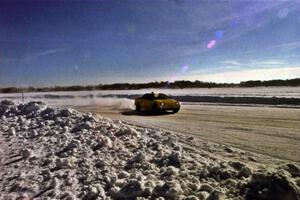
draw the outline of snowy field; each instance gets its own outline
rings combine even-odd
[[[234,103],[236,102],[241,104],[245,103],[256,104],[264,103],[261,101],[266,101],[265,98],[270,98],[274,97],[288,99],[296,98],[296,104],[295,101],[285,103],[285,101],[278,104],[287,104],[300,105],[300,87],[258,87],[256,88],[215,88],[209,89],[205,88],[193,89],[152,89],[130,90],[113,90],[91,91],[61,92],[51,92],[29,93],[24,93],[25,102],[32,101],[43,101],[50,105],[63,106],[95,106],[108,107],[122,109],[134,109],[133,97],[145,94],[145,93],[154,91],[164,93],[173,96],[181,101],[188,102],[206,102],[227,103]],[[22,100],[22,93],[12,93],[10,94],[0,94],[0,99],[10,99],[20,101]],[[269,102],[273,102],[273,99],[269,99]],[[223,98],[231,98],[226,100],[222,99]],[[217,99],[213,98],[217,96]],[[232,97],[234,98],[232,102]]]
[[[300,169],[297,163],[284,161],[219,144],[210,143],[193,137],[173,133],[159,129],[147,128],[131,124],[124,121],[105,118],[87,113],[81,113],[71,109],[52,108],[42,103],[31,102],[24,104],[16,104],[10,101],[1,101],[0,109],[0,199],[69,199],[146,199],[219,200],[223,199],[268,200],[298,200],[300,196]]]
[[[25,96],[29,98],[74,98],[79,97],[83,98],[94,97],[101,97],[107,95],[141,95],[148,92],[159,92],[174,96],[183,96],[187,95],[192,96],[216,96],[243,97],[277,97],[296,98],[300,98],[300,87],[257,87],[253,88],[215,88],[207,89],[209,88],[186,89],[151,89],[129,90],[109,90],[93,91],[59,92],[50,92],[30,93],[26,93]],[[20,98],[20,94],[0,94],[1,98],[5,97],[14,98]]]

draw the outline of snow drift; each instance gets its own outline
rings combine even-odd
[[[287,163],[229,147],[223,145],[213,144],[188,136],[178,135],[160,130],[135,126],[119,120],[115,121],[105,118],[97,117],[89,113],[80,113],[72,109],[64,109],[52,108],[41,102],[31,102],[24,104],[18,104],[7,100],[0,103],[0,128],[1,138],[0,199],[153,199],[157,198],[161,199],[212,200],[222,199],[293,200],[299,199],[300,169],[295,163]],[[263,164],[263,160],[272,162],[274,165]]]

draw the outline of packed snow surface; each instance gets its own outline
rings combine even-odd
[[[31,102],[24,104],[5,100],[0,103],[0,149],[1,163],[0,174],[0,199],[144,199],[155,199],[216,200],[220,199],[293,200],[300,200],[300,169],[297,164],[278,160],[219,144],[214,144],[191,137],[175,134],[164,130],[141,127],[122,121],[98,117],[88,113],[80,113],[72,109],[62,109],[50,107],[41,102]]]

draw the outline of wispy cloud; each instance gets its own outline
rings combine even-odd
[[[300,48],[300,41],[294,41],[292,42],[284,43],[271,46],[267,47],[266,50],[273,49],[280,49],[289,50],[293,50],[299,48]]]
[[[207,81],[220,82],[224,82],[231,83],[229,82],[237,83],[241,81],[254,80],[263,80],[282,79],[286,79],[299,78],[300,76],[300,66],[295,66],[295,67],[273,68],[250,69],[246,70],[245,69],[241,70],[238,70],[234,71],[230,70],[222,72],[210,73],[211,72],[204,73],[206,72],[192,74],[183,76],[177,76],[176,79],[183,79],[196,80]]]
[[[259,49],[247,51],[243,52],[243,54],[249,54],[253,53],[257,54],[259,52],[265,52],[267,50],[280,50],[289,51],[294,50],[300,48],[300,41],[292,41],[294,42],[290,42],[278,44],[267,46]]]
[[[221,67],[231,66],[233,67],[250,68],[260,68],[277,67],[281,67],[288,64],[289,63],[284,60],[274,59],[271,59],[267,60],[225,60],[220,62]]]
[[[224,60],[226,61],[222,61],[221,64],[229,65],[236,66],[241,66],[242,65],[239,61],[233,60]]]
[[[30,62],[35,59],[39,57],[41,57],[51,55],[67,52],[68,51],[72,49],[69,48],[57,48],[53,49],[48,49],[43,51],[32,53],[25,54],[25,55],[20,58],[17,58],[17,60],[23,60],[25,62]]]
[[[259,61],[253,62],[250,64],[254,65],[267,66],[281,66],[287,64],[285,61],[277,60],[268,60],[264,61]]]
[[[68,48],[57,48],[55,49],[51,49],[36,53],[35,56],[44,56],[54,54],[61,53],[71,50]]]
[[[257,30],[267,25],[270,21],[274,20],[274,15],[276,15],[278,9],[288,7],[292,10],[291,5],[289,5],[287,1],[269,2],[271,1],[252,2],[235,12],[232,12],[232,8],[239,5],[238,1],[235,2],[232,2],[228,8],[224,5],[222,7],[222,11],[223,15],[221,16],[216,13],[215,14],[207,13],[209,12],[218,10],[218,8],[211,9],[209,5],[205,5],[203,10],[203,5],[200,6],[196,4],[190,11],[189,13],[185,15],[187,23],[185,29],[172,29],[168,28],[164,33],[166,33],[157,35],[155,31],[149,37],[153,42],[160,40],[162,44],[167,40],[163,37],[169,37],[167,38],[175,37],[174,42],[166,45],[168,49],[166,50],[162,48],[160,51],[173,52],[164,56],[164,60],[183,59],[194,56],[198,56],[213,50],[206,47],[209,41],[213,39],[216,39],[214,34],[216,30],[224,30],[224,37],[216,42],[216,47],[235,41],[249,33]],[[297,48],[300,43],[292,43],[285,46],[265,46],[265,50],[276,48]],[[185,38],[185,41],[181,43],[175,42],[179,40],[179,36]],[[238,53],[248,53],[244,50],[240,49]],[[157,51],[157,54],[166,53]],[[215,16],[212,18],[206,18],[209,16]],[[200,8],[203,12],[198,12]],[[231,23],[236,23],[235,25],[231,25]],[[210,32],[212,36],[208,36]],[[200,34],[204,32],[206,34]],[[227,63],[233,65],[233,63]]]

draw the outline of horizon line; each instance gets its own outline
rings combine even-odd
[[[38,89],[52,88],[59,87],[67,87],[65,88],[78,86],[82,87],[97,86],[110,86],[120,84],[127,84],[134,85],[145,84],[158,83],[162,83],[166,82],[170,84],[170,83],[181,82],[183,81],[195,83],[195,82],[199,82],[212,84],[223,85],[240,85],[241,83],[250,82],[250,81],[254,82],[258,81],[262,82],[277,81],[284,81],[295,80],[300,79],[300,77],[298,78],[282,79],[278,79],[262,80],[254,79],[243,81],[237,82],[239,83],[229,82],[215,82],[211,81],[191,80],[180,79],[171,81],[162,81],[164,80],[159,81],[141,82],[119,82],[104,84],[106,83],[92,84],[86,84],[88,85],[81,84],[63,85],[59,85],[39,86],[30,86],[22,87],[16,86],[0,87],[0,89],[12,88],[21,89],[27,89],[31,88]]]

